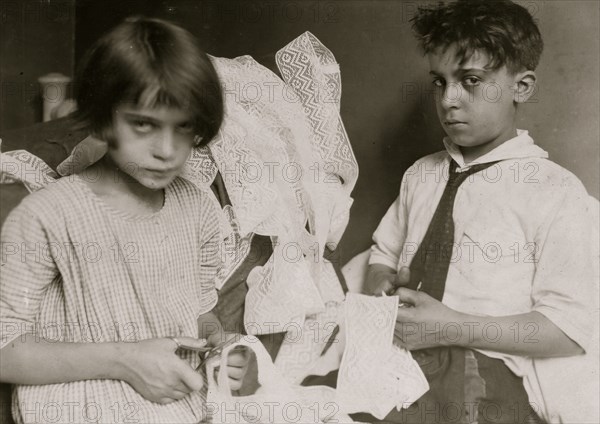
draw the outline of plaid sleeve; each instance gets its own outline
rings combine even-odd
[[[48,233],[35,210],[41,209],[28,206],[30,202],[26,199],[11,212],[4,223],[0,237],[2,254],[1,261],[0,286],[0,349],[21,335],[35,331],[35,320],[46,288],[58,274],[57,268],[53,256],[53,243],[49,240]]]
[[[207,201],[200,217],[201,227],[200,235],[202,240],[198,258],[200,263],[200,273],[199,277],[200,291],[200,311],[198,315],[205,313],[213,309],[217,302],[218,298],[215,282],[222,267],[221,249],[222,245],[222,239],[219,221],[214,203]]]

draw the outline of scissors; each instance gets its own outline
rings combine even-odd
[[[239,337],[233,337],[221,343],[216,346],[205,352],[205,356],[200,362],[195,371],[200,371],[203,365],[205,365],[208,360],[212,358],[221,354],[224,348],[238,341],[239,341]]]

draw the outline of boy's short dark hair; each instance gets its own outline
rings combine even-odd
[[[483,50],[490,58],[489,68],[495,70],[505,65],[513,73],[525,70],[536,70],[543,48],[543,42],[538,28],[529,12],[523,7],[507,0],[459,0],[448,4],[441,3],[433,7],[420,7],[416,15],[412,18],[413,26],[423,50],[427,54],[441,48],[443,51],[455,43],[457,47],[457,56],[463,64],[476,50]]]
[[[164,20],[136,17],[127,19],[102,37],[88,50],[78,69],[76,79],[77,120],[92,133],[112,143],[112,116],[114,109],[119,103],[128,102],[146,107],[165,106],[190,111],[195,119],[195,133],[203,138],[205,144],[217,134],[223,118],[223,100],[219,78],[208,56],[199,48],[195,39],[188,31]]]

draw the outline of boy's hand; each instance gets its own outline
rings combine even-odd
[[[398,288],[409,284],[410,280],[410,271],[408,267],[402,267],[398,273],[391,273],[382,271],[377,273],[375,279],[375,287],[372,294],[376,296],[380,296],[384,293],[387,295],[393,295]]]
[[[227,372],[229,379],[229,385],[231,390],[238,390],[242,387],[243,379],[247,371],[250,357],[248,350],[244,347],[238,347],[230,351],[227,360]],[[218,332],[220,333],[215,333],[208,337],[208,345],[211,347],[216,347],[225,343],[234,342],[242,338],[242,335],[236,333],[232,333]],[[221,355],[217,355],[213,360],[218,360]],[[218,373],[218,368],[214,371]]]
[[[398,309],[394,338],[394,343],[401,347],[412,350],[441,346],[458,343],[461,337],[459,323],[459,313],[449,308],[426,293],[416,291],[401,287],[394,293],[400,297],[400,302],[411,306],[402,307]]]
[[[202,350],[206,344],[205,340],[188,337],[177,337],[180,347],[173,339],[167,338],[148,339],[135,343],[125,343],[121,345],[124,349],[121,361],[123,368],[123,380],[130,384],[138,393],[148,400],[162,404],[166,404],[182,399],[190,393],[201,389],[203,385],[203,378],[188,363],[175,354],[177,348],[196,350]]]

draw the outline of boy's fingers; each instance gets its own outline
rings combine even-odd
[[[406,345],[404,341],[401,336],[402,335],[401,332],[395,332],[393,342],[396,346],[403,348],[406,348]]]
[[[382,296],[383,294],[387,295],[395,288],[393,284],[388,280],[385,280],[379,284],[374,294],[376,296]]]
[[[396,282],[395,280],[396,285],[401,286],[405,285],[409,283],[410,283],[410,269],[407,267],[402,267],[398,272],[396,276]]]
[[[402,303],[407,303],[412,305],[416,305],[418,296],[418,292],[414,290],[409,289],[402,287],[401,287],[396,290],[395,294],[399,296],[399,301]]]

